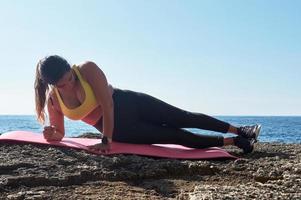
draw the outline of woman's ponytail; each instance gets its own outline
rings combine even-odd
[[[42,124],[45,124],[46,113],[45,113],[46,95],[48,92],[48,84],[44,82],[41,77],[40,69],[41,60],[37,65],[36,70],[36,74],[34,86],[35,94],[35,105],[36,113],[38,121]]]

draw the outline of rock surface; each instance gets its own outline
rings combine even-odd
[[[257,144],[254,152],[247,155],[241,155],[239,149],[234,148],[226,148],[229,152],[242,158],[237,160],[202,160],[194,161],[151,158],[131,155],[99,156],[76,150],[70,149],[28,144],[9,144],[0,143],[0,199],[123,199],[301,199],[301,144],[261,143]]]

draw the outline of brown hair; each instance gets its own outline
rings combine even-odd
[[[63,58],[57,55],[51,55],[53,56],[48,56],[44,58],[39,61],[36,67],[36,75],[34,84],[35,94],[35,106],[37,118],[40,123],[43,124],[45,123],[46,114],[45,111],[46,100],[46,95],[48,95],[49,89],[49,85],[55,85],[63,75],[71,69],[71,67],[69,63]]]

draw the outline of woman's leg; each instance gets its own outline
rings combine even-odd
[[[141,113],[143,108],[142,105],[138,105],[141,100],[141,93],[124,90],[115,89],[113,97],[114,103],[114,127],[113,140],[116,141],[129,143],[148,144],[152,144],[156,143],[161,144],[168,143],[175,144],[179,144],[190,147],[197,148],[202,148],[216,146],[223,146],[223,136],[207,136],[197,135],[188,131],[184,130],[180,128],[170,126],[159,123],[154,123],[141,117]]]
[[[189,147],[195,148],[220,147],[224,145],[224,137],[220,136],[198,135],[188,131],[178,128],[163,126],[156,125],[143,122],[136,122],[135,126],[131,126],[123,129],[123,131],[115,132],[113,137],[114,141],[129,143],[142,144],[178,144]]]
[[[260,125],[246,126],[240,127],[238,128],[226,122],[222,121],[210,116],[200,113],[186,111],[171,105],[167,103],[149,95],[142,93],[137,93],[133,92],[136,97],[136,103],[140,117],[145,121],[161,125],[166,125],[171,127],[182,128],[196,128],[213,131],[224,133],[231,133],[239,135],[245,138],[252,139],[256,141],[260,131]]]
[[[161,125],[166,125],[171,127],[180,128],[196,128],[226,133],[230,130],[231,132],[236,133],[236,128],[227,123],[207,115],[200,113],[186,111],[166,103],[158,99],[146,94],[140,93],[136,93],[137,102],[137,106],[139,110],[139,114],[141,118],[145,121],[156,124]]]

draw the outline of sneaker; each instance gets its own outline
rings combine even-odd
[[[248,139],[254,139],[254,142],[258,142],[258,139],[257,139],[261,129],[261,125],[255,125],[251,126],[243,126],[238,128],[238,135]]]
[[[241,149],[242,149],[244,154],[251,153],[253,151],[254,147],[254,139],[247,139],[241,136],[238,136],[234,138],[234,145]]]

